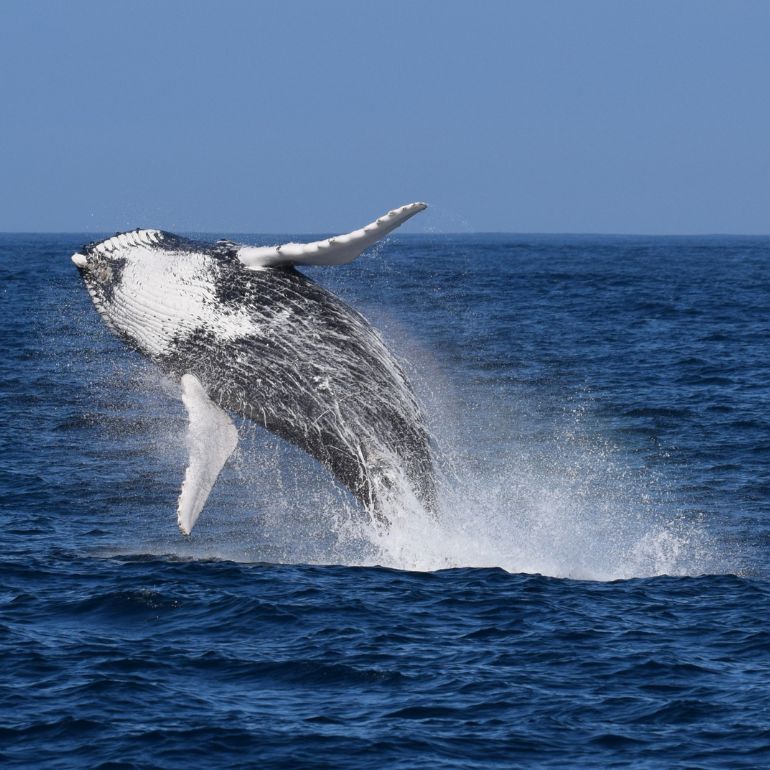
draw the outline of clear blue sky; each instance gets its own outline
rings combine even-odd
[[[407,226],[413,231],[616,232],[639,233],[770,233],[770,3],[766,0],[533,0],[258,1],[70,1],[3,0],[0,10],[0,231],[110,231],[142,225],[189,231],[246,232],[324,232],[354,228],[394,205],[425,199],[433,208]]]

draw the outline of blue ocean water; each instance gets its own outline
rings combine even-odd
[[[176,529],[175,503],[184,468],[184,415],[175,386],[109,334],[94,309],[68,256],[91,235],[0,235],[0,761],[3,767],[174,768],[204,767],[337,768],[753,768],[770,766],[770,239],[438,235],[395,238],[351,265],[311,273],[377,323],[415,382],[438,448],[442,504],[438,524],[405,509],[387,534],[371,529],[347,494],[305,456],[249,424],[190,539]]]

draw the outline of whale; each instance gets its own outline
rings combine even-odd
[[[177,523],[182,533],[189,536],[225,463],[238,446],[238,431],[232,417],[244,418],[310,454],[355,497],[376,525],[388,527],[393,506],[416,500],[426,511],[436,514],[436,490],[430,437],[414,390],[401,365],[368,319],[299,270],[298,266],[331,266],[347,264],[427,206],[419,202],[398,207],[353,232],[311,242],[257,246],[226,240],[206,243],[157,229],[137,229],[84,245],[71,257],[102,320],[126,345],[150,359],[167,376],[178,383],[188,419],[186,435],[187,463],[177,503]]]

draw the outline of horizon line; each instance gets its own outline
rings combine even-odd
[[[410,232],[391,233],[387,237],[404,238],[438,236],[467,236],[564,237],[630,237],[639,238],[648,237],[659,238],[672,237],[676,238],[723,237],[770,238],[770,232],[664,232],[660,233],[630,232],[568,231],[525,231],[479,230],[473,231]],[[189,230],[181,229],[176,232],[189,235],[207,235],[228,233],[234,236],[268,236],[315,237],[320,235],[335,234],[331,231],[286,232],[275,231],[271,232],[210,230]],[[133,228],[128,230],[0,230],[0,236],[11,235],[91,235],[118,234],[146,228]]]

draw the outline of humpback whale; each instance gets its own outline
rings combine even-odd
[[[413,494],[429,512],[435,509],[435,491],[430,442],[414,392],[403,370],[378,333],[362,315],[295,268],[299,265],[340,265],[350,261],[427,206],[422,202],[395,208],[363,228],[342,235],[308,243],[253,246],[222,240],[212,243],[200,242],[157,229],[138,229],[85,245],[72,257],[96,308],[107,325],[130,347],[151,359],[164,373],[179,381],[188,417],[187,437],[188,462],[177,505],[177,521],[182,532],[189,535],[224,464],[237,446],[238,434],[231,415],[244,417],[306,451],[351,491],[378,524],[387,525],[387,508],[405,494]]]

